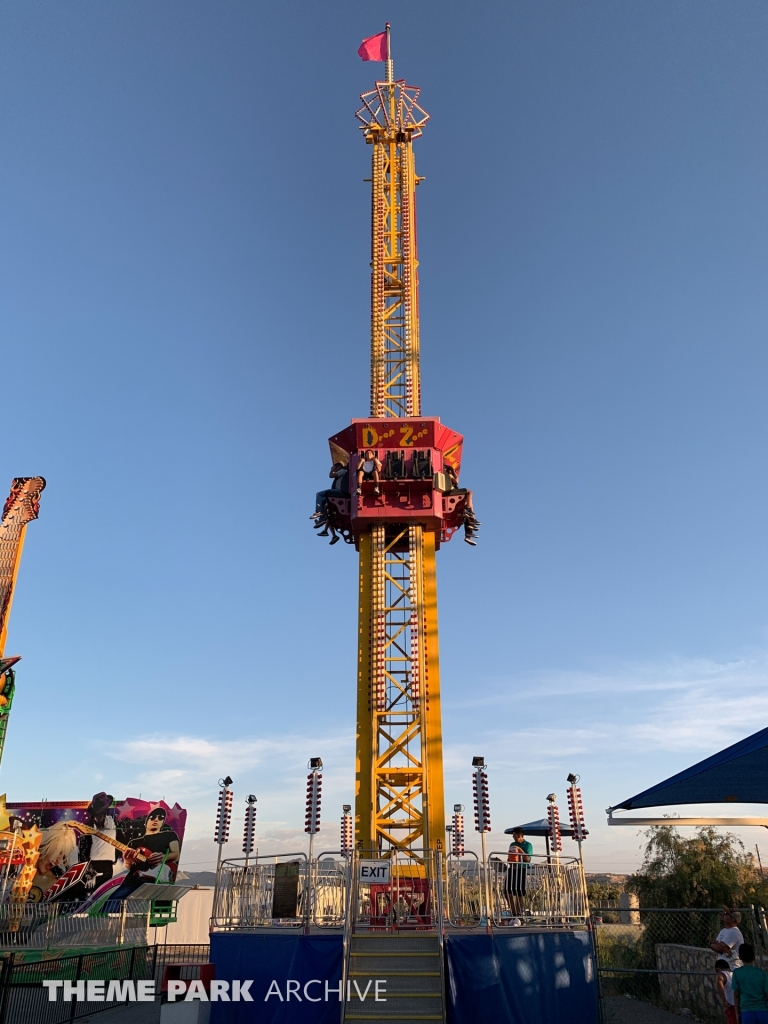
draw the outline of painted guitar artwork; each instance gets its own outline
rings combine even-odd
[[[97,837],[104,841],[125,855],[129,853],[131,865],[135,864],[140,866],[149,867],[153,852],[145,847],[136,848],[126,845],[90,826],[74,821],[67,821],[67,825],[77,831]]]
[[[144,847],[134,848],[120,842],[92,827],[76,821],[69,821],[65,824],[79,832],[95,836],[112,846],[123,854],[130,854],[131,866],[150,867],[150,859],[154,856],[153,852]],[[57,897],[65,890],[84,880],[88,867],[88,862],[81,862],[71,868],[49,888],[45,892],[42,896],[42,902],[49,902]]]

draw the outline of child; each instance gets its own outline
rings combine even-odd
[[[719,996],[724,1006],[727,1024],[737,1024],[737,1021],[734,997],[731,984],[732,974],[728,961],[719,958],[714,965],[717,973],[717,986]]]
[[[739,956],[743,965],[733,971],[731,983],[737,1011],[742,1024],[768,1024],[768,974],[754,965],[755,955],[753,945],[743,942],[739,948]]]

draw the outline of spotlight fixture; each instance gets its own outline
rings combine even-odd
[[[476,768],[485,768],[486,766],[485,757],[476,756],[472,758],[472,766]]]
[[[230,776],[227,776],[223,779],[219,780],[219,785],[225,787],[231,786],[233,784],[233,780]]]
[[[322,770],[323,764],[321,757],[314,757],[309,759],[308,768],[312,770]]]
[[[580,780],[580,776],[572,773],[567,776],[567,780],[570,785],[575,785]]]

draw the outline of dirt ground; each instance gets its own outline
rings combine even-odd
[[[641,1001],[622,996],[604,998],[605,1024],[682,1024],[683,1020],[695,1021],[695,1017],[676,1014]]]

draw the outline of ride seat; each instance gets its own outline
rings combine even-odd
[[[412,467],[412,476],[416,479],[432,479],[433,475],[432,464],[432,454],[430,449],[423,451],[415,451],[413,456]]]

